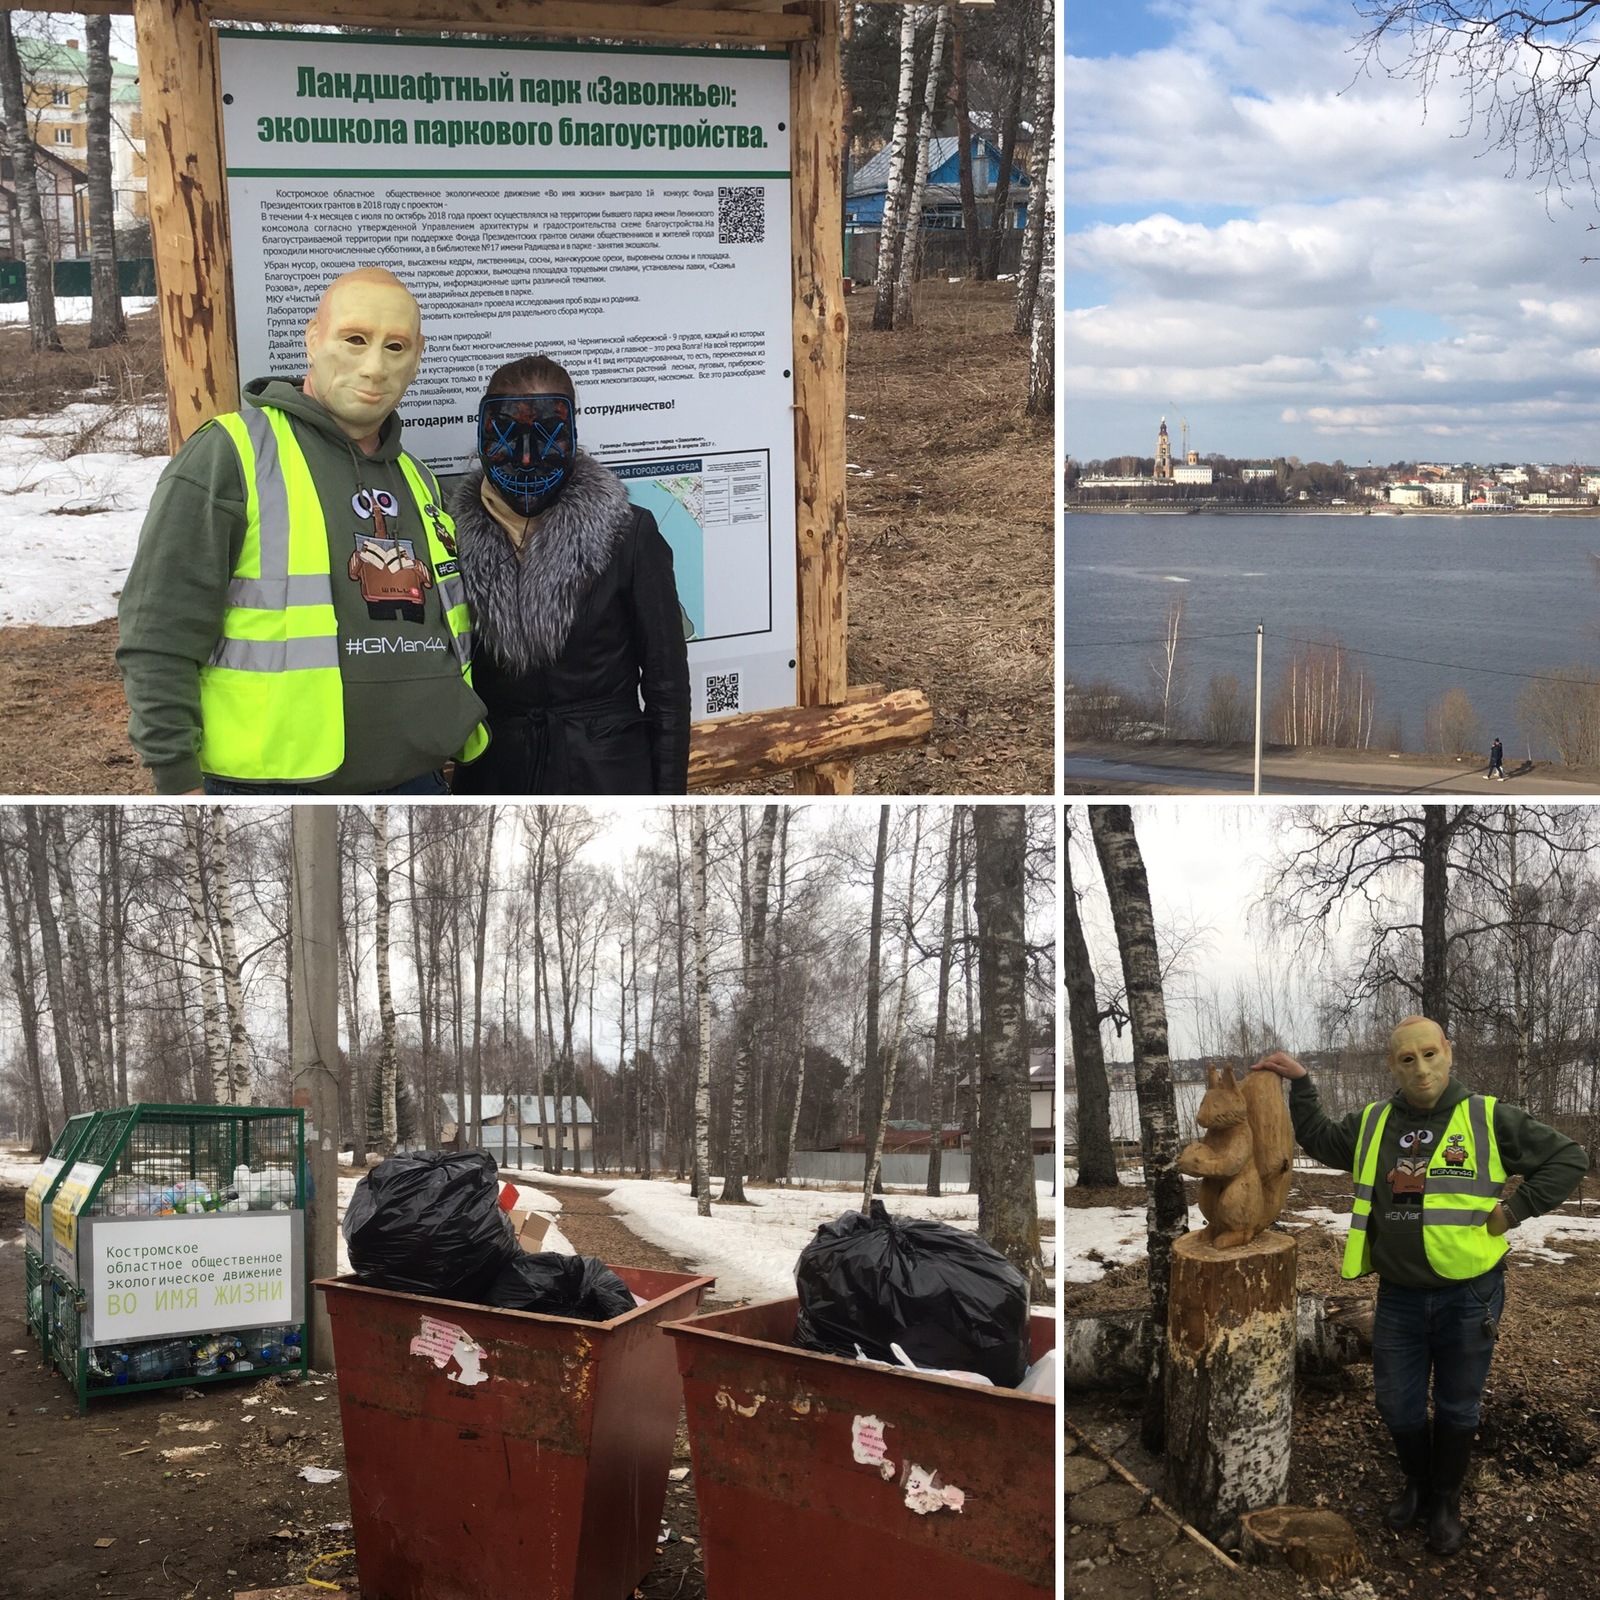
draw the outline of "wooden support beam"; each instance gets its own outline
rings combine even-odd
[[[791,160],[796,497],[798,560],[798,702],[803,707],[839,704],[847,693],[847,532],[845,498],[845,372],[848,326],[843,294],[843,116],[837,6],[833,0],[806,0],[791,11],[811,17],[816,35],[791,49]],[[796,775],[797,793],[846,794],[853,791],[853,775],[847,763],[828,761]]]
[[[692,730],[689,772],[690,789],[760,779],[782,773],[803,771],[824,762],[845,767],[861,755],[924,743],[932,730],[932,714],[925,696],[918,690],[898,690],[878,697],[834,706],[772,710],[695,724]]]
[[[1267,1231],[1245,1245],[1218,1251],[1196,1230],[1173,1243],[1166,1371],[1166,1457],[1174,1501],[1187,1518],[1216,1540],[1242,1512],[1283,1503],[1287,1494],[1293,1415],[1296,1325],[1296,1245],[1290,1235]]]
[[[215,36],[207,9],[197,0],[136,0],[134,13],[146,147],[148,201],[168,396],[170,445],[174,450],[205,421],[240,404]]]

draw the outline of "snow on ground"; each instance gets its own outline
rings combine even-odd
[[[93,298],[86,296],[55,296],[56,321],[60,324],[88,323],[91,319]],[[15,323],[27,324],[28,318],[28,307],[25,300],[0,304],[0,324]],[[124,296],[122,305],[125,318],[137,315],[155,308],[156,300],[151,297],[132,297]]]
[[[725,1300],[765,1300],[793,1295],[795,1262],[819,1226],[854,1208],[854,1193],[844,1190],[750,1188],[748,1206],[713,1206],[711,1218],[700,1218],[687,1183],[638,1179],[604,1179],[610,1204],[639,1236],[717,1278],[716,1297]],[[892,1214],[938,1219],[974,1232],[977,1226],[977,1196],[964,1194],[931,1198],[922,1193],[896,1192],[884,1197]],[[1054,1241],[1044,1240],[1047,1270],[1051,1267]]]
[[[164,434],[165,418],[100,403],[79,402],[51,416],[0,422],[0,521],[7,533],[6,581],[0,589],[0,626],[31,624],[59,626],[89,623],[114,616],[148,502],[168,457],[139,455],[132,446],[158,424]]]
[[[0,1184],[27,1188],[37,1174],[41,1157],[23,1152],[0,1148]]]
[[[1066,1208],[1063,1216],[1059,1250],[1060,1275],[1064,1282],[1087,1283],[1097,1281],[1109,1268],[1142,1258],[1146,1252],[1146,1214],[1143,1207]]]

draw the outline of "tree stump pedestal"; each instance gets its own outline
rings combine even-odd
[[[1296,1322],[1296,1246],[1289,1234],[1266,1232],[1244,1246],[1219,1251],[1206,1243],[1203,1230],[1181,1236],[1173,1245],[1166,1372],[1166,1457],[1173,1502],[1186,1518],[1210,1538],[1219,1538],[1244,1512],[1279,1505],[1286,1499],[1292,1434]]]

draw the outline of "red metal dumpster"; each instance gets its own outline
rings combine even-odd
[[[623,1600],[642,1580],[654,1562],[680,1400],[663,1321],[692,1314],[714,1279],[615,1266],[614,1270],[645,1305],[611,1322],[593,1323],[371,1289],[352,1277],[316,1281],[330,1312],[362,1600]]]
[[[817,1595],[895,1600],[1034,1600],[1054,1594],[1054,1402],[1047,1398],[876,1367],[792,1347],[798,1301],[789,1298],[670,1324],[684,1389],[709,1600],[816,1600]],[[1033,1359],[1056,1343],[1053,1316],[1032,1315]]]

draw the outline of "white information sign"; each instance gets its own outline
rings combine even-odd
[[[85,1289],[90,1305],[89,1343],[101,1345],[168,1335],[291,1324],[304,1321],[302,1248],[303,1213],[298,1211],[147,1218],[93,1218],[83,1222]]]
[[[360,265],[388,266],[417,294],[428,350],[401,410],[407,448],[446,476],[466,470],[475,456],[477,406],[495,368],[530,352],[548,354],[570,370],[577,390],[579,443],[625,478],[631,499],[653,511],[671,548],[687,630],[695,717],[788,706],[795,702],[796,618],[788,59],[778,53],[222,32],[220,43],[229,203],[241,378],[304,373],[304,330],[328,281]]]

